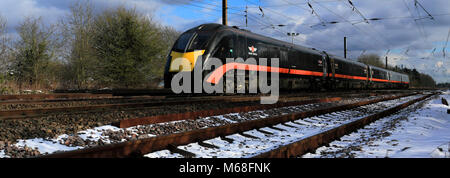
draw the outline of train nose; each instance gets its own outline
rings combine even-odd
[[[164,88],[171,88],[171,81],[174,75],[179,72],[192,72],[195,66],[196,62],[205,52],[205,50],[195,50],[191,52],[181,52],[171,51],[170,55],[168,57],[165,70],[164,77]]]
[[[169,72],[191,71],[193,70],[195,64],[199,57],[203,55],[205,51],[206,50],[195,50],[192,52],[187,52],[183,53],[174,51],[171,52],[170,56],[171,56]]]

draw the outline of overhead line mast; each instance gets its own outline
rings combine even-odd
[[[222,21],[223,25],[227,26],[227,0],[222,0]]]

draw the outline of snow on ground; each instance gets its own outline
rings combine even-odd
[[[63,140],[63,138],[66,138],[70,135],[64,134],[59,136],[55,139],[50,139],[38,138],[23,140],[18,140],[18,143],[14,144],[19,147],[29,146],[27,147],[37,148],[40,153],[52,153],[58,151],[67,151],[79,149],[84,148],[79,146],[73,147],[62,144]],[[107,130],[112,130],[116,131],[120,129],[119,128],[109,125],[105,125],[107,126],[102,126],[78,132],[78,136],[85,140],[97,140],[101,139],[108,143],[108,141],[107,137],[103,136],[102,135],[103,132]],[[5,156],[0,153],[0,158]]]
[[[450,114],[446,114],[449,107],[441,103],[441,97],[450,102],[450,90],[445,92],[440,96],[428,101],[423,107],[413,111],[405,110],[397,114],[379,120],[354,133],[342,137],[340,141],[334,141],[327,147],[322,147],[316,150],[314,154],[310,154],[303,155],[304,158],[315,157],[404,157],[411,158],[415,157],[428,158],[450,158]],[[377,138],[373,136],[381,133],[382,137]]]
[[[244,132],[245,134],[253,136],[258,138],[245,137],[247,136],[239,134],[228,135],[227,138],[234,140],[232,144],[220,138],[216,138],[204,141],[208,143],[216,146],[220,148],[208,148],[201,146],[197,143],[193,143],[186,145],[178,146],[178,148],[195,154],[195,157],[202,158],[210,158],[214,157],[225,158],[242,158],[251,157],[276,148],[282,145],[286,145],[297,141],[317,134],[326,130],[332,129],[340,125],[354,121],[370,115],[362,111],[374,110],[378,110],[384,107],[392,107],[410,100],[421,97],[421,95],[417,96],[412,96],[394,100],[390,100],[370,105],[361,106],[361,108],[366,108],[366,110],[351,110],[335,112],[313,117],[296,120],[295,123],[291,122],[284,123],[288,125],[278,124],[274,126],[275,128],[282,129],[282,131],[268,127],[261,128],[261,130],[271,133],[267,135],[256,130],[252,130]],[[148,154],[143,156],[152,158],[157,157],[169,158],[178,157],[170,154],[169,150],[163,150],[158,152]],[[296,123],[300,123],[302,125],[294,124]]]
[[[60,140],[62,140],[62,138],[67,138],[67,135],[61,135],[56,139],[52,139],[50,140],[46,139],[38,138],[23,140],[18,140],[18,143],[14,144],[19,147],[29,146],[27,147],[37,148],[40,153],[51,153],[57,151],[68,151],[78,149],[83,147],[69,147],[60,143]]]
[[[414,127],[406,125],[410,131],[416,133],[420,132],[425,136],[422,140],[423,143],[416,143],[412,146],[410,142],[401,143],[405,147],[410,147],[404,153],[411,151],[415,153],[420,153],[421,148],[425,149],[429,154],[434,150],[433,155],[439,157],[444,153],[439,150],[448,150],[448,145],[446,145],[450,140],[450,119],[446,112],[444,105],[440,104],[440,98],[433,101],[417,112],[416,123],[410,122],[416,127],[413,131],[408,127]],[[288,138],[295,137],[304,137],[309,135],[302,132],[292,131],[287,133],[292,135],[282,135],[285,133],[269,128],[261,129],[273,133],[278,137],[272,137],[253,130],[245,132],[246,133],[261,138],[272,144],[262,144],[256,139],[247,138],[240,135],[236,135],[226,136],[238,141],[231,144],[219,138],[212,139],[204,142],[220,146],[225,145],[230,146],[231,149],[222,151],[221,157],[247,157],[256,154],[261,151],[273,148],[280,140],[280,136],[287,139],[283,142],[291,142]],[[18,140],[17,146],[21,147],[25,146],[36,148],[42,153],[52,153],[56,151],[65,151],[79,149],[84,147],[67,146],[62,142],[70,136],[65,134],[59,136],[55,139],[49,139],[39,138],[23,140]],[[122,129],[107,125],[78,132],[77,135],[84,140],[97,140],[101,139],[104,143],[110,143],[108,136],[103,135],[104,132],[110,130],[116,131],[123,130],[135,131],[136,127],[126,129]],[[198,150],[194,152],[201,157],[207,157],[213,155],[215,150],[202,147],[195,143],[186,146],[191,150]],[[172,154],[167,150],[162,150],[145,156],[152,157],[183,157],[177,154]],[[391,139],[396,139],[399,145],[401,140],[417,140],[418,136],[410,134],[410,138],[403,138],[400,136],[409,136],[403,133],[399,133],[399,135]],[[238,113],[231,113],[226,115],[214,116],[220,119],[225,120],[231,123],[237,122],[223,116],[230,115],[241,117]],[[313,116],[310,120],[297,120],[296,122],[301,123],[306,121],[310,124],[313,123],[314,127],[320,127],[320,121],[318,124]],[[371,155],[380,155],[384,156],[386,154],[381,146],[377,149],[373,149]],[[292,106],[285,108],[296,109],[307,106],[314,107],[311,103],[310,105]],[[277,125],[277,127],[287,130],[293,129],[282,125]],[[450,91],[443,95],[450,102]],[[0,151],[0,158],[7,157],[2,149]],[[414,146],[422,144],[429,145],[431,147],[420,147]],[[384,102],[388,103],[394,103],[399,100],[392,100]],[[182,121],[175,121],[167,123],[159,123],[163,125],[176,122],[184,122]],[[261,113],[260,117],[264,118],[269,115]],[[243,152],[235,152],[239,149],[243,149]],[[361,157],[372,157],[363,155],[368,153],[363,153]],[[402,154],[392,154],[390,151],[389,156]],[[370,151],[371,147],[364,149]],[[430,138],[434,138],[434,140],[430,142]],[[258,110],[253,112],[263,112]],[[205,117],[206,120],[211,117]],[[381,141],[379,145],[384,144]],[[435,144],[427,143],[432,142]],[[439,145],[441,149],[438,149]],[[413,156],[410,154],[407,156]]]

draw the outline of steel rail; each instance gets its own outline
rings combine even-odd
[[[99,158],[103,157],[112,158],[117,158],[142,156],[148,153],[180,145],[184,145],[195,142],[199,142],[218,137],[244,132],[250,130],[274,125],[286,122],[328,113],[351,109],[361,106],[409,96],[416,94],[402,94],[404,95],[394,96],[349,104],[296,113],[261,119],[232,124],[189,131],[187,132],[165,135],[149,138],[136,140],[115,144],[93,147],[79,150],[56,153],[42,156],[40,157],[47,158]]]
[[[94,101],[109,100],[113,101],[116,100],[121,101],[119,100],[130,101],[136,101],[150,99],[155,100],[160,99],[164,99],[167,97],[163,96],[141,96],[137,97],[121,96],[111,96],[113,97],[108,97],[100,98],[102,97],[96,98],[71,98],[53,99],[49,99],[29,100],[12,100],[0,101],[0,105],[17,104],[46,104],[60,102],[71,102],[90,101]]]
[[[323,145],[325,145],[343,136],[351,133],[377,120],[395,113],[415,103],[423,100],[436,94],[430,94],[407,102],[377,113],[340,126],[333,128],[312,136],[305,138],[293,143],[287,145],[281,146],[275,149],[254,156],[254,158],[287,158],[302,155],[306,153],[311,152]]]
[[[52,108],[34,109],[12,110],[0,111],[0,120],[17,119],[23,119],[28,117],[32,117],[59,112],[71,112],[71,113],[80,111],[84,112],[88,110],[101,110],[99,109],[108,110],[122,108],[144,107],[161,106],[181,104],[191,104],[209,102],[220,102],[224,99],[216,99],[210,100],[202,99],[200,100],[169,101],[155,102],[132,103],[110,104],[95,105],[87,106],[63,107]]]
[[[15,95],[0,95],[0,101],[11,100],[29,100],[44,99],[48,99],[67,98],[94,98],[107,97],[111,97],[114,95],[110,94],[101,94],[81,93],[71,93],[69,94],[35,94]]]
[[[58,107],[50,108],[28,109],[10,110],[6,110],[0,111],[0,120],[22,119],[26,118],[37,117],[50,114],[59,112],[74,113],[90,111],[107,110],[117,109],[122,108],[130,108],[151,107],[155,107],[171,105],[177,105],[192,104],[210,102],[208,103],[219,102],[237,103],[240,102],[249,102],[256,101],[260,99],[260,97],[250,96],[244,96],[216,97],[203,97],[191,99],[192,98],[176,99],[170,99],[162,101],[157,100],[150,102],[121,103],[113,104],[105,104],[82,106]],[[294,99],[296,98],[291,98],[287,99],[281,98],[281,101]],[[131,101],[135,99],[129,100]]]
[[[148,117],[129,119],[122,120],[118,123],[114,123],[115,126],[122,128],[126,128],[135,126],[140,125],[146,125],[164,122],[176,121],[181,120],[194,120],[199,117],[203,117],[219,115],[231,113],[236,113],[253,111],[258,110],[263,110],[275,108],[291,106],[308,104],[317,103],[321,103],[339,101],[343,99],[339,97],[334,97],[332,98],[326,98],[307,100],[301,101],[279,102],[275,104],[265,105],[245,106],[229,108],[225,108],[209,110],[204,110],[191,112],[162,115]]]
[[[49,108],[17,109],[19,110],[0,110],[0,120],[17,119],[21,119],[35,117],[39,117],[50,114],[60,112],[72,113],[85,112],[93,112],[97,110],[107,110],[123,108],[155,107],[169,105],[190,104],[208,102],[226,102],[231,103],[246,102],[259,101],[261,98],[261,96],[211,96],[207,97],[183,98],[173,98],[167,99],[163,101],[159,101],[160,96],[147,96],[141,99],[143,102],[126,103],[126,102],[119,103],[113,104],[102,104],[82,106],[59,107]],[[284,102],[291,101],[297,101],[301,98],[309,98],[307,97],[294,97],[299,95],[286,95],[280,96],[279,100]],[[230,110],[227,112],[221,112],[223,113],[238,112],[242,112],[249,111],[252,109],[242,110],[235,110],[234,111]],[[135,98],[133,97],[124,101],[138,101],[142,98]],[[98,98],[93,100],[113,99],[111,98]],[[145,99],[155,100],[150,102],[146,102]],[[351,95],[358,95],[353,93],[351,94],[347,94],[349,98]],[[373,93],[369,93],[370,97],[371,96],[377,95]],[[209,115],[201,114],[197,116],[207,116]],[[26,101],[26,103],[33,103],[33,101]],[[41,104],[49,104],[45,102]],[[346,96],[346,93],[341,95]],[[158,123],[156,122],[149,122],[152,123]],[[42,102],[36,102],[39,104]],[[177,117],[182,117],[180,116],[174,116]],[[2,105],[1,101],[0,105]],[[115,123],[113,124],[119,125]]]

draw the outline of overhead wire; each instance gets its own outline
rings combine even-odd
[[[264,6],[260,4],[255,3],[249,0],[245,0],[249,3],[255,5],[255,8],[263,7],[266,10],[274,14],[276,14],[293,20],[297,20],[274,10],[267,8],[270,7],[282,7],[280,6]],[[373,21],[382,20],[387,20],[405,18],[417,18],[410,13],[413,16],[393,17],[368,18],[367,20],[375,20]],[[245,14],[242,14],[238,12],[242,12],[238,6],[232,6],[228,9],[237,12],[235,13],[231,13],[229,14],[234,14],[240,16],[245,16]],[[264,23],[259,23],[259,25],[257,24],[247,25],[250,26],[257,26],[273,27],[274,24],[269,23],[263,24]],[[282,34],[282,37],[286,37],[284,36],[286,32],[283,32],[283,30],[275,28],[269,28],[276,31],[281,34]],[[340,16],[345,22],[350,23],[355,22],[355,20],[348,20]],[[206,5],[214,7],[221,8],[221,6],[207,3]],[[254,21],[258,22],[264,21],[262,20],[261,20],[256,17],[251,17]],[[265,18],[268,16],[264,16],[264,20],[266,20],[274,22],[275,20],[271,18]],[[313,0],[315,4],[324,3],[323,1],[317,1]],[[450,14],[435,14],[434,16],[446,15],[450,15]],[[205,9],[211,9],[217,11],[221,11],[220,9],[208,8]],[[331,12],[338,17],[339,17],[339,15],[333,12],[329,9],[328,10]],[[369,43],[370,45],[376,49],[377,47],[375,46],[371,43]],[[289,2],[286,4],[293,5],[295,5],[293,3]],[[358,30],[362,33],[365,33],[360,29]],[[295,3],[298,4],[308,4],[306,3]],[[327,8],[322,5],[319,5],[326,9],[327,9]],[[327,1],[330,2],[339,2],[337,1]],[[339,21],[338,21],[335,23],[343,23]],[[343,32],[347,37],[347,33],[346,33],[342,31]],[[355,26],[354,25],[355,29],[359,29]],[[380,42],[379,40],[375,38],[378,42]],[[306,8],[302,8],[302,9],[307,10]],[[293,40],[297,41],[299,40],[295,39]],[[365,34],[369,37],[370,35]],[[200,6],[202,8],[206,8],[201,6]],[[235,18],[239,18],[237,17],[232,17]],[[308,25],[306,24],[301,24],[304,25]],[[251,7],[251,5],[247,7]],[[383,42],[381,43],[385,43],[387,42]],[[286,0],[282,0],[285,1],[286,3]],[[338,0],[341,1],[343,0]],[[408,9],[409,11],[409,6]],[[218,17],[220,16],[215,16]],[[287,26],[289,25],[284,25]]]

